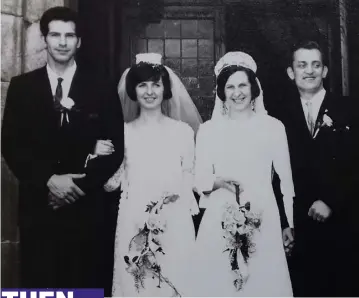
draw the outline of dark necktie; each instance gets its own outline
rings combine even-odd
[[[60,77],[56,80],[58,80],[58,83],[55,91],[54,100],[54,105],[56,110],[60,112],[59,121],[59,126],[63,125],[62,124],[64,115],[63,115],[62,111],[62,107],[60,103],[62,99],[63,95],[62,85],[63,78]]]
[[[55,106],[60,105],[60,101],[62,100],[63,95],[62,84],[61,86],[63,79],[61,78],[62,77],[58,78],[58,83],[56,89],[54,99],[55,97]]]

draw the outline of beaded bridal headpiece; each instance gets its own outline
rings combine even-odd
[[[257,72],[257,66],[253,58],[248,54],[244,52],[237,51],[235,52],[229,52],[225,54],[222,58],[220,58],[215,67],[214,70],[216,77],[220,74],[222,70],[230,66],[241,66],[251,70],[255,73]],[[263,99],[263,91],[260,83],[257,77],[256,80],[260,90],[260,94],[255,100],[254,107],[253,105],[253,110],[257,113],[264,114],[268,114],[264,106]],[[220,100],[218,96],[216,96],[215,105],[212,115],[212,119],[218,119],[226,117],[226,110],[227,109],[223,108],[225,104]]]
[[[136,64],[138,64],[141,62],[147,63],[155,65],[161,65],[162,63],[162,55],[157,53],[142,53],[136,55]]]
[[[241,66],[250,69],[251,69],[255,74],[257,70],[257,66],[255,62],[251,56],[243,52],[229,52],[223,56],[217,63],[214,70],[217,77],[223,69],[229,66],[234,66],[232,65]]]

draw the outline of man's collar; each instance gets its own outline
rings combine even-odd
[[[309,100],[313,103],[318,101],[322,102],[323,101],[326,94],[326,91],[324,87]],[[307,99],[303,99],[301,96],[301,101],[304,103],[308,101]]]
[[[50,78],[51,77],[56,78],[56,79],[60,77],[65,79],[66,78],[68,77],[71,78],[73,77],[75,72],[76,72],[77,66],[76,61],[74,61],[74,62],[71,66],[66,69],[64,73],[60,76],[54,72],[51,68],[49,64],[46,65],[47,72]]]

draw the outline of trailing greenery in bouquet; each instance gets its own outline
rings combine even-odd
[[[177,195],[164,194],[157,202],[151,202],[146,207],[145,213],[148,213],[148,217],[144,225],[134,237],[130,241],[128,254],[123,258],[127,265],[126,271],[133,276],[137,292],[140,292],[141,289],[145,289],[145,278],[159,279],[157,287],[160,288],[165,284],[171,288],[173,292],[173,297],[182,297],[169,279],[163,276],[161,267],[157,260],[156,255],[161,254],[165,255],[165,252],[162,247],[160,240],[161,235],[166,232],[166,221],[163,215],[161,217],[161,212],[164,206],[165,205],[175,202],[180,197]]]
[[[253,235],[260,227],[262,221],[260,213],[251,212],[251,206],[250,202],[247,202],[243,205],[240,204],[240,193],[239,186],[236,186],[236,203],[227,203],[223,214],[222,221],[223,236],[226,241],[224,252],[229,252],[229,257],[231,269],[234,276],[233,284],[237,291],[241,290],[243,286],[248,279],[249,275],[248,268],[248,262],[250,258],[255,251],[255,244],[253,241]]]

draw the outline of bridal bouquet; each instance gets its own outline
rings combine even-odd
[[[163,283],[170,287],[173,291],[173,296],[177,298],[181,296],[175,287],[162,273],[161,267],[156,258],[157,253],[165,254],[161,245],[160,238],[161,234],[165,233],[166,227],[166,222],[161,214],[164,205],[175,202],[180,197],[177,195],[164,194],[161,199],[155,202],[151,202],[146,207],[145,213],[148,213],[148,217],[144,225],[134,237],[130,241],[128,254],[123,258],[127,266],[126,271],[133,276],[136,288],[138,292],[145,287],[145,281],[146,277],[157,278],[158,282],[157,288],[161,288],[161,283]]]
[[[248,202],[243,205],[240,204],[239,195],[239,187],[236,187],[236,195],[237,203],[227,203],[225,206],[222,221],[223,236],[226,241],[224,252],[229,252],[230,264],[234,279],[233,283],[237,291],[241,290],[244,284],[247,280],[249,276],[248,269],[248,260],[255,251],[255,244],[252,239],[256,230],[259,230],[261,223],[261,214],[252,212],[250,202]]]

